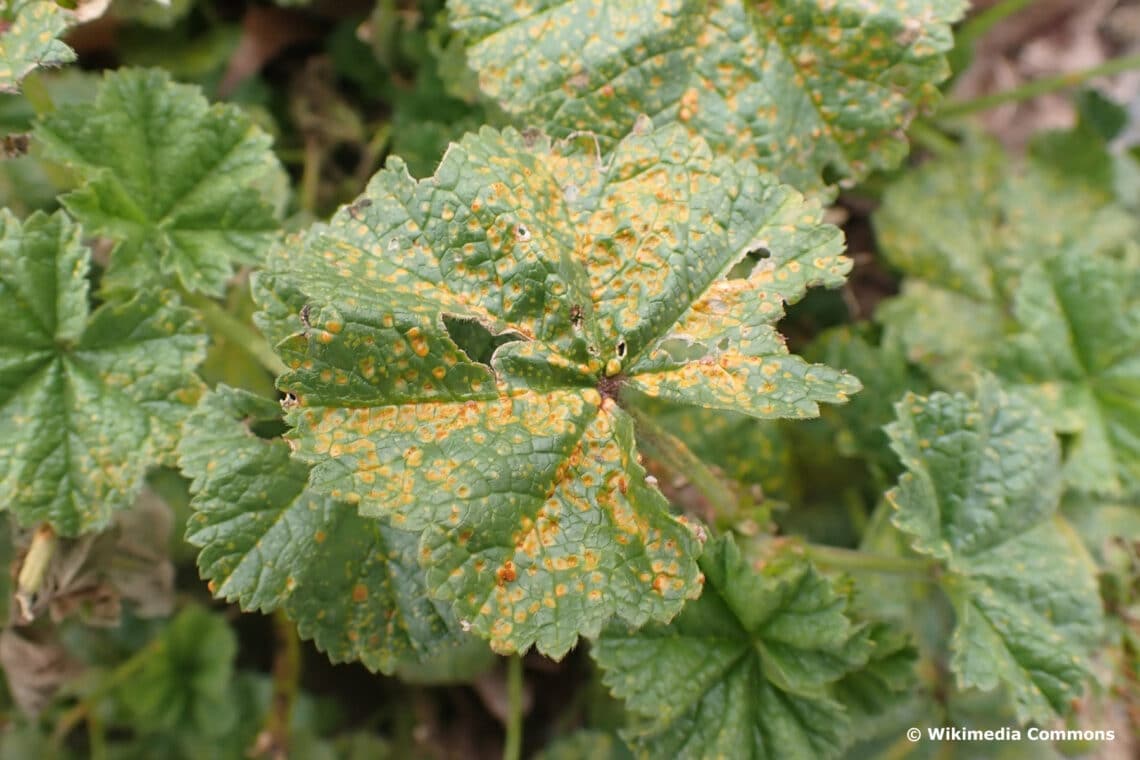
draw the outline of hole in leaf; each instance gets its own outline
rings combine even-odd
[[[507,332],[496,335],[476,320],[444,315],[442,321],[450,339],[473,361],[490,365],[491,358],[497,348],[507,343],[522,339],[517,333]]]
[[[269,439],[278,438],[290,429],[283,419],[277,418],[272,419],[253,420],[248,424],[248,428],[252,434],[262,439]]]
[[[760,261],[771,257],[771,252],[765,248],[760,248],[750,252],[728,272],[728,279],[734,279],[745,278],[749,276]]]
[[[617,357],[620,359],[624,359],[627,353],[627,343],[623,340],[617,343],[616,347]]]
[[[685,363],[699,360],[705,358],[708,353],[707,347],[702,344],[676,338],[663,340],[658,347],[667,353],[672,360],[679,363]]]

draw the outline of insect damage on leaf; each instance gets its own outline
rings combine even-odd
[[[917,111],[928,106],[939,96],[935,85],[950,73],[943,54],[953,45],[949,27],[967,7],[963,0],[910,0],[898,3],[838,3],[815,0],[777,0],[698,3],[685,0],[541,0],[524,4],[503,0],[449,0],[452,23],[469,41],[468,58],[483,91],[516,116],[559,135],[594,129],[608,146],[625,134],[641,113],[654,114],[658,124],[679,123],[708,140],[716,152],[752,158],[804,192],[824,189],[823,173],[857,180],[875,168],[894,166],[906,153],[903,131]]]
[[[130,506],[139,492],[148,466],[169,462],[181,423],[201,393],[202,385],[193,372],[205,354],[205,340],[194,317],[166,292],[145,291],[126,302],[109,302],[90,313],[87,282],[90,253],[81,242],[81,230],[60,213],[48,216],[38,212],[22,223],[6,210],[0,213],[0,356],[0,430],[0,502],[23,526],[46,520],[62,535],[69,536],[106,527],[115,511]]]
[[[699,542],[646,479],[634,445],[633,422],[621,406],[649,395],[763,417],[815,415],[818,402],[841,402],[859,386],[853,378],[789,355],[772,323],[811,284],[838,285],[848,270],[838,230],[820,223],[820,210],[748,164],[713,158],[706,144],[679,127],[654,130],[646,119],[600,163],[591,139],[552,143],[540,135],[485,129],[451,146],[433,177],[416,182],[397,159],[373,179],[360,202],[308,233],[298,250],[279,249],[256,285],[266,324],[280,336],[287,309],[308,314],[309,328],[284,338],[278,348],[291,370],[278,383],[299,402],[289,415],[298,457],[312,465],[311,486],[402,529],[422,533],[420,556],[432,595],[454,601],[458,615],[502,652],[537,647],[556,658],[615,614],[634,624],[671,618],[700,589]],[[748,251],[764,247],[773,254],[744,279],[723,278]],[[691,347],[682,359],[668,349],[679,342]]]

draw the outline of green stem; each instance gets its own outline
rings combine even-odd
[[[955,36],[957,46],[961,47],[973,44],[987,33],[997,24],[1030,4],[1033,0],[1000,0],[1002,1],[981,12],[974,15],[962,25]]]
[[[318,201],[321,171],[323,162],[320,146],[316,140],[308,137],[305,141],[299,202],[302,209],[315,214]]]
[[[208,297],[183,291],[182,296],[184,302],[198,310],[210,331],[228,341],[254,358],[259,364],[276,377],[287,371],[286,367],[261,334],[232,315],[216,302]]]
[[[506,727],[506,736],[503,753],[503,760],[518,760],[521,756],[522,743],[523,703],[523,669],[521,656],[516,654],[508,658],[507,671],[508,713]]]
[[[673,473],[683,476],[704,496],[716,513],[730,524],[734,523],[740,511],[739,498],[707,465],[688,448],[686,444],[660,425],[646,412],[632,403],[623,407],[633,418],[638,432],[637,439],[645,455],[658,461]]]
[[[860,551],[816,544],[807,544],[804,549],[808,557],[819,565],[833,569],[851,572],[869,572],[908,576],[918,578],[931,578],[938,565],[934,561],[922,558],[894,557],[870,554]]]
[[[164,647],[164,640],[159,637],[154,639],[148,644],[115,668],[75,705],[60,718],[53,733],[53,741],[58,747],[70,733],[78,722],[88,717],[96,703],[107,694],[134,676],[147,662],[154,655]]]
[[[909,137],[916,145],[920,146],[936,156],[943,157],[953,154],[958,148],[957,143],[934,126],[924,121],[918,120],[912,122],[908,130]]]
[[[1100,65],[1086,69],[1038,79],[1005,91],[964,101],[947,101],[938,111],[935,116],[946,119],[953,119],[980,112],[1009,103],[1025,101],[1049,93],[1074,87],[1096,77],[1110,76],[1140,67],[1140,53],[1109,60]]]

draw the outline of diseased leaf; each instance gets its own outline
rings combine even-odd
[[[837,230],[819,222],[820,210],[749,166],[711,157],[707,146],[678,127],[651,131],[645,121],[601,164],[589,139],[553,144],[538,135],[485,129],[450,147],[434,177],[415,182],[397,160],[373,179],[364,197],[306,235],[301,250],[280,249],[256,289],[267,310],[262,322],[273,335],[284,333],[292,309],[295,333],[278,346],[291,370],[278,383],[298,401],[289,417],[299,458],[313,465],[312,486],[406,530],[424,533],[421,556],[432,595],[455,602],[458,614],[502,652],[530,647],[561,657],[582,634],[593,635],[615,613],[634,624],[670,618],[698,589],[695,539],[646,480],[634,447],[632,419],[620,408],[625,390],[762,417],[815,415],[820,401],[841,401],[859,386],[853,378],[789,355],[772,323],[810,284],[840,284],[848,268]],[[470,322],[502,340],[488,364],[474,360]],[[722,279],[748,251],[763,247],[771,253],[746,278]]]
[[[974,399],[958,394],[909,395],[896,406],[898,419],[887,428],[893,445],[908,471],[887,495],[897,527],[910,536],[913,549],[938,559],[943,567],[941,583],[952,602],[957,616],[951,665],[961,686],[990,690],[1002,685],[1011,695],[1019,720],[1043,723],[1068,710],[1088,674],[1087,649],[1096,641],[1103,619],[1092,566],[1074,533],[1055,517],[1061,490],[1058,444],[1045,420],[1025,399],[1002,392],[994,378],[982,378]]]
[[[193,514],[186,538],[201,549],[198,565],[216,597],[239,602],[243,609],[268,611],[281,606],[297,622],[302,637],[310,639],[335,662],[357,659],[371,669],[391,673],[398,667],[422,665],[474,638],[463,635],[448,609],[427,599],[416,555],[417,536],[359,515],[354,507],[313,492],[307,485],[309,467],[291,459],[285,441],[259,439],[243,425],[275,420],[281,415],[278,405],[243,391],[222,387],[206,396],[188,420],[179,451],[182,470],[193,479]]]
[[[902,298],[889,300],[876,314],[876,319],[897,333],[910,360],[921,363],[938,383],[950,389],[964,389],[973,371],[992,366],[992,354],[998,350],[1008,326],[1005,319],[1023,271],[1042,258],[1073,257],[1112,253],[1138,235],[1137,220],[1101,193],[1059,175],[1052,167],[1032,161],[1015,170],[991,142],[970,142],[957,154],[931,163],[904,176],[886,191],[883,204],[873,218],[880,247],[889,262],[906,274]]]
[[[21,80],[29,73],[39,67],[59,66],[74,61],[76,56],[72,49],[56,38],[72,23],[71,14],[57,3],[37,0],[10,0],[0,12],[0,93],[13,93],[19,91]]]
[[[591,648],[592,655],[604,672],[604,682],[638,719],[625,735],[640,757],[686,757],[821,758],[838,756],[848,741],[849,724],[843,708],[832,696],[831,684],[866,663],[871,650],[866,630],[852,624],[845,614],[846,600],[802,558],[788,553],[772,557],[754,571],[729,537],[708,544],[699,564],[706,575],[706,590],[669,625],[651,625],[634,632],[611,626]]]
[[[1059,256],[1026,267],[1014,299],[1014,313],[1019,331],[1002,347],[1003,357],[996,370],[1004,377],[1029,391],[1056,431],[1070,435],[1063,472],[1067,483],[1081,490],[1104,495],[1140,493],[1140,292],[1129,282],[1134,273],[1126,264],[1101,256]]]
[[[896,165],[907,151],[903,130],[917,111],[930,105],[938,95],[935,85],[949,74],[944,55],[952,45],[949,24],[960,17],[966,5],[960,0],[916,0],[879,4],[832,3],[815,0],[696,2],[689,0],[540,0],[520,4],[503,0],[449,0],[453,24],[469,39],[468,57],[484,92],[524,123],[537,125],[560,137],[578,130],[595,132],[606,148],[627,133],[641,113],[651,114],[659,125],[678,121],[707,140],[716,152],[754,160],[805,192],[823,189],[823,173],[857,180],[873,169]]]
[[[0,212],[0,430],[0,502],[23,526],[46,520],[65,537],[107,526],[114,512],[134,503],[148,466],[169,462],[181,423],[202,390],[193,370],[205,355],[205,341],[192,314],[166,293],[145,289],[126,303],[107,303],[90,314],[87,299],[88,250],[80,243],[81,230],[60,213],[48,216],[38,212],[22,223],[6,211]]]
[[[869,627],[868,639],[873,646],[868,662],[862,667],[844,676],[835,686],[835,696],[845,707],[856,735],[862,737],[869,735],[875,720],[911,696],[916,677],[915,666],[918,654],[906,635],[899,629],[883,623],[875,623]]]
[[[71,167],[81,186],[62,197],[64,205],[88,230],[118,242],[102,285],[106,291],[132,291],[142,285],[180,285],[188,290],[220,295],[236,264],[259,264],[277,233],[284,186],[283,170],[270,149],[271,138],[234,105],[210,105],[196,87],[174,83],[163,71],[125,69],[105,75],[93,103],[64,106],[42,118],[33,133],[47,157]]]

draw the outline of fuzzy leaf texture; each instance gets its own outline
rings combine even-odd
[[[90,313],[88,298],[89,251],[81,242],[82,231],[61,213],[48,216],[38,212],[22,223],[6,210],[0,212],[0,431],[0,503],[25,525],[48,520],[60,534],[70,536],[107,527],[115,511],[130,506],[139,492],[148,466],[170,462],[181,422],[201,394],[201,383],[193,372],[205,354],[205,340],[192,313],[178,305],[169,293],[148,289],[126,302],[109,302]]]
[[[290,370],[278,384],[297,398],[289,419],[299,458],[313,465],[312,486],[406,530],[422,532],[421,559],[432,596],[454,601],[458,615],[502,652],[531,647],[558,658],[616,614],[633,624],[671,618],[700,588],[695,560],[700,548],[690,528],[675,518],[638,463],[632,419],[620,406],[631,393],[768,417],[816,415],[818,402],[838,402],[858,388],[857,380],[789,355],[773,325],[786,299],[798,298],[809,284],[839,284],[848,269],[837,230],[820,223],[820,210],[748,165],[712,158],[707,145],[678,126],[654,131],[644,119],[602,164],[589,139],[553,144],[538,135],[485,129],[450,147],[434,176],[417,183],[398,159],[374,178],[363,197],[308,234],[297,250],[280,249],[258,286],[263,325],[272,336],[302,329],[278,346]],[[722,277],[752,248],[772,251],[745,279]]]
[[[1057,175],[1051,167],[1031,160],[1019,171],[1012,171],[992,144],[968,145],[959,157],[925,166],[890,188],[874,222],[885,255],[907,275],[902,295],[884,305],[876,315],[899,338],[911,360],[923,365],[942,386],[960,390],[980,366],[1029,391],[1057,432],[1072,436],[1063,468],[1068,486],[1111,497],[1140,490],[1140,348],[1140,283],[1133,264],[1121,256],[1140,231],[1133,216],[1102,193]]]
[[[955,155],[923,166],[891,185],[873,219],[879,245],[888,261],[905,275],[902,295],[885,303],[875,318],[898,332],[909,359],[924,366],[940,385],[957,390],[967,388],[973,372],[987,364],[989,354],[1004,340],[1004,320],[1023,271],[1038,259],[1110,252],[1138,236],[1136,218],[1084,185],[1059,175],[1050,167],[1031,160],[1018,169],[1011,166],[995,144],[973,141]]]
[[[887,427],[892,444],[907,470],[886,497],[895,513],[891,521],[910,538],[913,550],[936,558],[944,568],[940,580],[953,605],[957,619],[953,637],[951,666],[963,688],[993,689],[1002,685],[1011,697],[1020,721],[1044,723],[1068,711],[1088,674],[1087,651],[1097,640],[1103,618],[1094,570],[1075,533],[1055,516],[1062,489],[1057,441],[1042,415],[1022,397],[1003,392],[994,377],[981,378],[975,397],[935,393],[926,398],[910,394],[896,406],[898,420]]]
[[[56,38],[72,23],[71,14],[56,3],[37,0],[11,0],[0,13],[0,93],[18,93],[22,79],[36,68],[58,66],[75,61],[76,55],[72,49]]]
[[[802,558],[788,554],[771,557],[757,571],[744,559],[730,537],[710,543],[699,563],[706,576],[706,591],[669,625],[651,625],[634,632],[612,625],[591,648],[591,654],[604,672],[604,682],[637,718],[625,735],[638,757],[731,757],[813,759],[838,756],[848,741],[849,727],[843,706],[832,697],[832,683],[865,665],[873,648],[865,628],[854,625],[845,614],[846,600]]]
[[[1105,496],[1140,494],[1140,279],[1131,265],[1103,256],[1059,256],[1027,267],[1014,298],[1014,314],[1018,330],[1003,348],[1003,356],[996,369],[1005,378],[1029,392],[1055,429],[1070,436],[1064,466],[1065,481],[1078,489]]]
[[[286,183],[282,168],[270,148],[271,138],[235,105],[210,105],[197,87],[175,83],[161,70],[125,69],[105,75],[93,102],[64,106],[46,115],[35,127],[34,137],[43,147],[45,157],[70,167],[80,187],[62,197],[63,205],[90,231],[118,242],[103,282],[104,291],[132,291],[142,284],[172,286],[219,295],[237,264],[259,264],[277,233],[279,215],[284,203]]]
[[[960,0],[906,0],[896,3],[836,3],[823,0],[781,0],[708,2],[701,0],[536,0],[522,4],[508,0],[449,0],[452,23],[469,40],[468,57],[484,92],[524,123],[538,125],[559,136],[578,130],[595,131],[606,147],[627,133],[640,113],[652,114],[659,125],[678,121],[707,140],[716,152],[752,159],[805,192],[822,190],[828,177],[859,179],[873,169],[896,165],[908,150],[902,131],[917,111],[928,106],[939,96],[935,85],[950,73],[943,55],[953,46],[949,25],[960,17],[966,5]]]
[[[239,603],[244,610],[268,611],[281,606],[296,623],[303,638],[310,639],[335,662],[357,659],[371,669],[391,674],[399,665],[422,663],[447,648],[456,648],[464,637],[446,607],[427,599],[416,555],[417,536],[358,514],[356,508],[308,489],[309,467],[290,458],[285,441],[260,439],[246,426],[279,419],[279,405],[243,391],[221,386],[206,396],[187,421],[179,449],[181,469],[192,481],[194,515],[188,524],[187,539],[202,549],[197,564],[215,596]]]

